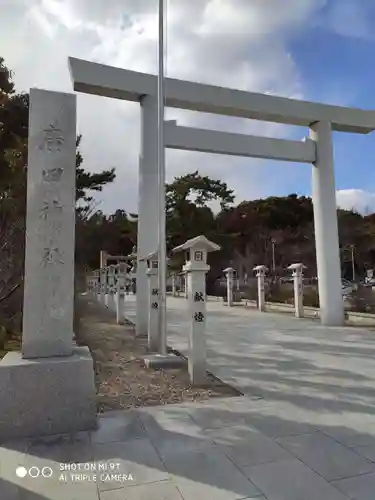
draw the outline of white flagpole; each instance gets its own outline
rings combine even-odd
[[[162,356],[167,354],[166,335],[166,239],[166,225],[165,202],[165,158],[164,135],[164,102],[165,98],[164,93],[164,0],[159,0],[159,14],[158,18],[159,22],[158,53],[158,173],[159,195],[158,205],[159,213],[158,264],[159,292],[160,296],[159,307],[159,352]]]

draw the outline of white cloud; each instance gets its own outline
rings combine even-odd
[[[236,35],[241,34],[255,36],[279,36],[288,30],[296,26],[300,27],[306,20],[325,4],[325,0],[317,0],[313,2],[309,0],[301,0],[297,1],[293,0],[269,0],[266,2],[263,0],[253,0],[250,2],[247,0],[212,0],[206,3],[203,19],[200,29],[200,33],[221,35]]]
[[[356,211],[364,215],[368,213],[372,213],[375,212],[375,193],[370,192],[360,189],[345,189],[336,191],[336,196],[337,204],[340,208],[348,210],[354,209]]]
[[[286,43],[296,29],[303,29],[325,3],[325,0],[171,0],[167,1],[167,76],[237,88],[303,98],[303,87],[298,71]],[[17,88],[28,90],[31,86],[62,91],[72,91],[66,57],[73,56],[139,71],[157,72],[157,0],[79,0],[0,0],[4,6],[0,20],[0,38],[1,54],[10,68],[14,70]],[[78,129],[83,135],[82,147],[86,168],[94,171],[115,166],[118,178],[115,184],[106,188],[102,195],[102,208],[107,211],[123,208],[136,211],[140,119],[139,107],[135,104],[85,95],[78,95]],[[285,175],[271,175],[266,163],[260,161],[181,152],[168,151],[167,179],[196,170],[226,181],[237,192],[240,199],[262,196],[271,184],[285,183],[291,167],[282,167]],[[304,133],[282,125],[256,122],[169,109],[166,117],[178,119],[178,123],[281,137],[302,137]]]
[[[48,15],[40,9],[35,5],[29,9],[28,14],[30,20],[36,24],[44,33],[48,38],[52,39],[56,33],[56,26],[48,19]]]

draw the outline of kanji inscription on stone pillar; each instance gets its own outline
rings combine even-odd
[[[76,196],[75,190],[76,162],[76,99],[74,95],[35,89],[31,89],[30,94],[29,138],[28,151],[25,271],[22,355],[26,358],[32,358],[68,355],[72,354],[74,285],[75,210]]]

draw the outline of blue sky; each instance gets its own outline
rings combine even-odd
[[[369,109],[375,109],[375,66],[372,62],[375,54],[375,28],[373,40],[364,33],[357,37],[340,34],[312,22],[310,26],[288,44],[302,80],[305,95],[307,99],[347,106]],[[375,143],[374,134],[365,135],[334,133],[335,169],[337,189],[364,189],[371,192],[375,191]],[[367,23],[375,27],[375,4],[368,14]],[[309,185],[305,182],[299,182],[295,189],[309,191]],[[320,17],[324,17],[324,9]]]
[[[375,66],[372,62],[375,51],[375,0],[167,0],[167,76],[256,92],[271,92],[283,96],[375,110]],[[26,0],[1,0],[0,33],[0,53],[14,72],[17,88],[24,90],[35,87],[67,92],[73,92],[66,59],[71,56],[138,71],[157,73],[157,0]],[[82,149],[86,168],[93,172],[112,167],[116,168],[117,180],[97,197],[101,208],[108,213],[119,208],[132,211],[137,209],[140,112],[137,104],[78,94],[78,131],[83,134]],[[310,195],[311,169],[310,165],[288,164],[197,153],[169,151],[167,155],[167,180],[197,170],[206,175],[226,181],[237,193],[237,201],[293,193]],[[375,174],[372,167],[375,150],[375,137],[334,133],[337,199],[339,206],[375,209]],[[301,139],[309,131],[276,124],[231,119],[173,110],[167,117],[177,119],[179,124],[267,136]]]

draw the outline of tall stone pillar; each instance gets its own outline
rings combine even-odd
[[[30,95],[27,184],[26,238],[22,351],[22,353],[10,352],[0,361],[0,440],[51,434],[59,434],[91,429],[96,426],[96,391],[94,381],[93,361],[88,348],[73,346],[75,224],[76,132],[76,99],[74,95],[31,88]]]
[[[147,265],[145,261],[141,261],[141,258],[155,251],[158,246],[158,210],[156,209],[158,205],[158,189],[157,154],[158,147],[157,134],[158,119],[157,100],[155,96],[145,96],[141,102],[141,153],[139,161],[139,190],[138,213],[137,260],[136,281],[137,290],[136,303],[137,310],[136,325],[136,336],[147,336],[148,310],[148,290]]]
[[[312,196],[314,212],[314,220],[316,247],[317,269],[321,323],[328,326],[341,326],[344,322],[344,307],[341,286],[341,269],[338,232],[336,197],[331,126],[329,122],[323,121],[312,124],[310,128],[310,138],[316,142],[316,161],[312,168]]]
[[[75,96],[31,89],[28,165],[26,239],[23,323],[22,354],[24,358],[36,358],[68,355],[72,354],[74,292],[75,211],[75,158],[71,152],[75,151],[76,127]]]

